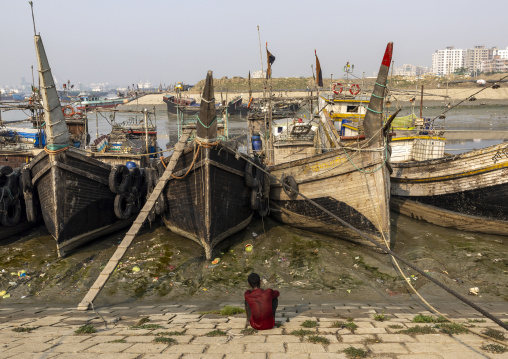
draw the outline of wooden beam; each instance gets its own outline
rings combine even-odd
[[[166,184],[170,177],[184,149],[190,134],[191,133],[187,132],[182,134],[181,138],[175,147],[175,151],[171,157],[165,171],[159,180],[155,188],[147,201],[139,213],[136,219],[119,246],[103,270],[81,302],[78,306],[77,310],[89,310],[90,306],[105,285],[108,280],[122,258],[144,223],[155,203],[164,189]]]

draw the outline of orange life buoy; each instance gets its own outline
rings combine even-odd
[[[253,100],[253,98],[252,96],[249,100],[247,108],[251,109],[250,108]]]
[[[352,84],[349,90],[352,95],[358,95],[360,92],[360,86],[357,84]]]
[[[65,117],[72,117],[75,113],[73,107],[69,106],[64,106],[62,109],[62,111]]]
[[[33,99],[31,96],[29,99],[29,105],[32,105],[33,103]]]
[[[343,89],[343,87],[341,83],[335,83],[333,86],[332,90],[334,94],[338,95],[338,94],[342,93]],[[339,89],[337,91],[336,88],[338,85]]]

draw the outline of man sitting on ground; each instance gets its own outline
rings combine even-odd
[[[260,288],[260,276],[255,273],[251,273],[248,277],[248,283],[252,289],[246,291],[244,295],[245,299],[245,307],[247,315],[247,319],[250,321],[250,325],[255,329],[260,330],[264,330],[273,328],[275,324],[275,313],[278,305],[278,301],[277,297],[280,295],[279,291],[270,289],[264,290]]]

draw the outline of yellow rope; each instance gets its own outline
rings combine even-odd
[[[69,148],[69,146],[67,146],[58,150],[49,150],[46,145],[44,148],[44,150],[47,154],[54,155],[67,151]]]

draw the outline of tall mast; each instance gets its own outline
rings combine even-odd
[[[380,146],[382,142],[381,140],[382,136],[381,132],[382,124],[382,117],[384,97],[386,92],[387,79],[392,57],[393,49],[393,44],[391,41],[387,46],[385,52],[380,68],[377,79],[374,86],[374,89],[369,102],[364,120],[364,130],[366,139],[372,139],[370,144],[376,146]]]
[[[215,103],[214,94],[213,75],[212,71],[208,71],[204,89],[202,95],[199,114],[196,135],[201,140],[208,140],[208,142],[213,142],[217,137],[217,127]]]
[[[35,34],[34,38],[37,56],[40,82],[40,92],[42,96],[44,112],[44,119],[46,123],[46,127],[47,141],[48,145],[65,146],[69,145],[69,134],[58,96],[48,60],[45,52],[41,37]]]

